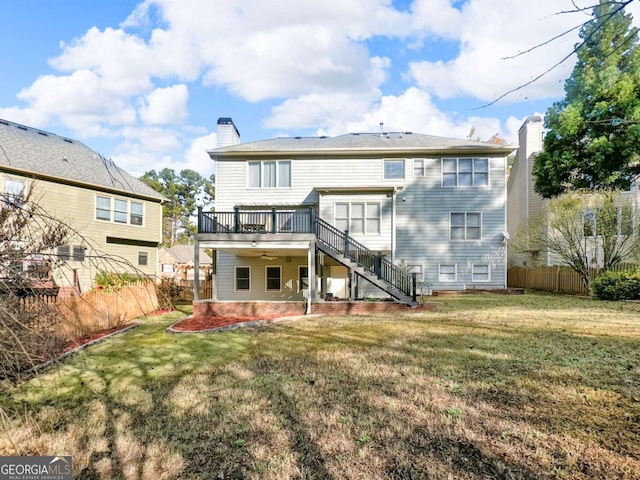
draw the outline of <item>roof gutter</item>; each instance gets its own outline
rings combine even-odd
[[[60,184],[81,187],[112,194],[125,195],[133,198],[150,200],[155,202],[164,203],[168,202],[167,198],[158,193],[159,197],[152,196],[120,189],[84,182],[75,181],[67,178],[37,173],[27,170],[4,165],[0,165],[0,171],[3,171],[20,175],[32,179],[49,181]]]
[[[486,155],[507,155],[512,153],[518,148],[515,146],[503,146],[486,148],[479,148],[475,146],[462,146],[464,147],[435,148],[431,149],[427,148],[403,149],[353,149],[353,148],[301,150],[238,150],[223,152],[211,150],[207,152],[213,160],[222,159],[245,159],[248,157],[296,157],[300,156],[311,157],[322,157],[339,154],[348,157],[359,158],[365,156],[402,156],[459,155],[481,154]]]

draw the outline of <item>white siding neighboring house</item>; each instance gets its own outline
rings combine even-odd
[[[199,232],[195,239],[201,248],[214,248],[218,253],[214,298],[229,301],[253,300],[294,301],[333,297],[350,298],[389,295],[410,304],[411,294],[404,287],[414,271],[421,286],[436,290],[475,288],[504,288],[506,284],[506,157],[513,151],[512,147],[405,132],[357,133],[333,137],[280,138],[243,144],[226,130],[238,131],[229,118],[218,121],[218,139],[231,138],[234,142],[208,152],[217,165],[216,212],[202,212],[199,216]]]
[[[117,273],[143,274],[155,277],[157,273],[157,248],[162,239],[162,203],[167,199],[79,141],[0,119],[0,188],[3,192],[17,194],[32,189],[39,204],[48,214],[70,226],[76,232],[66,245],[60,245],[52,252],[34,252],[30,261],[61,261],[66,268],[58,269],[55,280],[59,286],[83,291],[92,287],[96,273],[102,268]]]
[[[507,223],[508,233],[511,239],[515,239],[521,226],[528,224],[529,220],[539,215],[544,203],[544,199],[534,191],[534,178],[532,173],[533,165],[536,154],[542,151],[543,144],[542,135],[542,120],[540,116],[531,116],[526,119],[519,130],[519,147],[508,179],[507,192],[508,218]],[[529,252],[514,252],[509,250],[508,266],[528,266],[545,265],[548,261],[546,252],[535,251]]]

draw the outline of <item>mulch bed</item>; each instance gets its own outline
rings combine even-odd
[[[281,315],[266,315],[258,317],[225,315],[227,316],[224,316],[191,317],[172,326],[173,329],[179,331],[196,331],[209,330],[213,329],[241,323],[258,321],[263,320],[269,320],[283,316]]]
[[[96,340],[105,336],[119,331],[134,325],[134,323],[128,323],[119,326],[85,335],[74,340],[68,343],[60,353],[62,354],[70,351],[81,346]]]

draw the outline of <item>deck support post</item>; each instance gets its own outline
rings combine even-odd
[[[307,302],[305,314],[307,315],[311,314],[311,306],[313,301],[317,300],[317,291],[316,266],[316,261],[315,256],[316,254],[315,241],[310,241],[308,249],[308,266],[307,264],[308,272],[308,287]]]
[[[194,292],[193,290],[194,301],[200,300],[199,295],[199,291],[200,277],[199,273],[200,271],[200,254],[199,241],[196,235],[194,242]]]
[[[412,298],[413,302],[416,302],[417,298],[417,274],[416,272],[412,272]]]

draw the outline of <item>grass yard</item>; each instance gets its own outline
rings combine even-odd
[[[255,329],[211,334],[167,334],[164,329],[185,313],[148,318],[143,326],[90,348],[18,388],[5,392],[0,401],[6,413],[0,444],[2,454],[71,454],[74,462],[74,478],[179,479],[286,479],[290,478],[409,479],[545,479],[640,478],[640,304],[602,302],[551,295],[529,294],[523,296],[471,295],[439,299],[439,311],[402,316],[323,317],[283,322]]]

